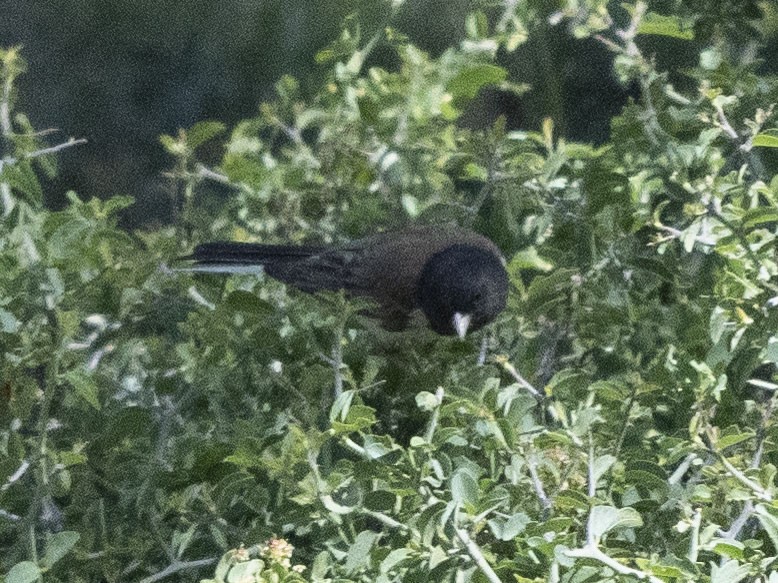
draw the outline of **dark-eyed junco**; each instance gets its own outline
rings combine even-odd
[[[474,232],[456,227],[418,226],[397,231],[381,233],[337,246],[276,245],[229,242],[213,242],[200,245],[187,258],[193,271],[232,273],[255,271],[260,265],[269,276],[308,292],[344,289],[349,295],[370,297],[378,303],[378,310],[371,314],[381,319],[383,326],[391,331],[405,328],[412,312],[418,308],[425,315],[430,328],[439,334],[464,336],[467,331],[477,330],[492,321],[505,308],[508,289],[508,278],[500,251],[490,240]]]

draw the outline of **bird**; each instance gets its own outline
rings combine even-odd
[[[391,332],[406,329],[417,309],[425,316],[429,328],[441,335],[455,335],[460,338],[492,322],[506,306],[509,284],[505,261],[496,245],[486,237],[461,227],[433,226],[413,226],[398,230],[382,232],[346,243],[335,245],[287,245],[218,241],[198,245],[190,255],[182,258],[190,263],[187,270],[218,273],[255,273],[260,266],[266,275],[309,293],[343,290],[350,296],[371,298],[378,308],[367,315],[379,318],[383,327]]]

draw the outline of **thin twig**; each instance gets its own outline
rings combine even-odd
[[[526,457],[528,470],[537,496],[540,501],[545,513],[547,513],[552,507],[552,502],[546,493],[543,484],[538,475],[536,465],[531,454]]]
[[[758,498],[765,501],[772,502],[773,499],[769,492],[760,485],[749,478],[728,461],[726,457],[721,452],[715,452],[722,464],[729,473],[731,475],[748,488],[752,490],[753,494]]]
[[[714,101],[713,105],[716,111],[720,126],[728,136],[730,136],[733,140],[738,142],[740,141],[740,137],[736,131],[731,125],[726,116],[722,106],[718,103]]]
[[[698,559],[700,532],[702,517],[700,508],[695,508],[691,522],[692,528],[691,527],[690,545],[688,555],[688,560],[692,563],[696,563]]]
[[[360,511],[361,514],[372,517],[388,527],[400,530],[404,532],[409,532],[410,528],[406,525],[383,513],[363,508]]]
[[[459,527],[455,527],[454,530],[456,535],[464,545],[467,552],[488,580],[492,583],[502,583],[502,582],[484,556],[479,546],[472,540],[467,531]]]
[[[210,180],[239,189],[239,186],[231,182],[228,176],[215,171],[202,164],[196,164],[196,173],[198,177]]]
[[[588,469],[587,473],[588,479],[588,495],[591,500],[596,496],[596,482],[594,474],[594,445],[591,432],[588,432],[588,440],[589,444],[588,455]]]
[[[14,514],[2,509],[0,509],[0,518],[2,518],[15,522],[22,520],[22,517],[18,515]]]
[[[620,574],[629,575],[641,580],[646,580],[652,583],[664,583],[664,581],[648,573],[626,566],[607,555],[598,548],[587,544],[582,548],[570,550],[565,553],[568,556],[574,558],[585,558],[598,561]]]
[[[343,354],[342,350],[343,338],[343,326],[341,323],[338,327],[332,351],[332,363],[334,378],[334,398],[337,399],[343,394],[343,377],[342,373],[343,361]]]
[[[0,492],[6,491],[14,483],[23,477],[26,472],[30,467],[31,463],[27,460],[23,460],[19,467],[12,475],[8,477],[6,483],[0,487]]]
[[[70,147],[86,144],[88,140],[81,138],[71,138],[67,141],[57,145],[26,153],[19,158],[11,157],[7,157],[0,159],[0,171],[2,171],[3,167],[13,165],[22,160],[31,159],[46,155],[53,154]]]
[[[750,465],[751,470],[760,467],[764,451],[764,444],[766,436],[766,426],[772,415],[774,408],[774,399],[771,399],[767,404],[763,413],[761,422],[757,432],[757,444],[755,452]],[[729,529],[725,531],[719,530],[717,534],[722,538],[732,540],[736,540],[753,512],[754,506],[753,501],[749,500],[745,503],[738,517],[734,520]]]
[[[696,453],[689,453],[684,460],[676,469],[668,479],[668,484],[672,485],[678,483],[688,470],[691,465],[698,457]]]
[[[505,371],[513,377],[517,382],[521,386],[533,395],[536,399],[542,399],[542,394],[520,374],[517,370],[508,360],[506,356],[495,356],[495,361],[503,367]]]
[[[425,435],[425,441],[431,444],[438,424],[440,409],[444,395],[444,391],[443,387],[438,387],[435,393],[435,396],[437,404],[432,413]]]
[[[140,583],[153,583],[164,579],[173,574],[183,570],[196,569],[215,563],[217,559],[211,558],[185,562],[175,561],[163,570],[155,574],[141,580]]]
[[[0,131],[5,139],[9,140],[13,132],[10,113],[10,101],[13,82],[13,77],[9,74],[7,76],[3,85],[2,97],[0,97]]]

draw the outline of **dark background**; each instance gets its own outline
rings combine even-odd
[[[345,16],[356,12],[366,34],[389,23],[387,3],[328,0],[223,0],[133,1],[71,0],[67,2],[0,0],[0,46],[20,45],[30,70],[18,81],[19,109],[28,113],[34,127],[60,130],[51,144],[72,136],[86,138],[89,144],[61,153],[59,177],[47,184],[47,204],[58,208],[66,190],[74,189],[84,198],[129,194],[137,200],[125,217],[126,227],[161,224],[170,221],[173,186],[162,174],[169,164],[158,138],[208,118],[231,124],[255,114],[259,103],[273,98],[273,85],[282,74],[291,74],[300,81],[305,95],[316,93],[326,71],[315,64],[315,53],[336,39]],[[577,41],[564,26],[550,26],[514,53],[501,55],[513,82],[530,84],[532,90],[522,97],[495,91],[487,92],[460,122],[473,127],[487,127],[499,114],[505,114],[510,128],[537,129],[543,117],[553,117],[557,133],[573,140],[600,143],[607,139],[610,119],[634,90],[620,86],[613,76],[610,53],[596,40]],[[471,6],[464,0],[419,0],[407,2],[390,23],[411,37],[414,43],[435,55],[462,41],[464,16]],[[391,56],[376,50],[373,64],[392,67]],[[676,51],[672,58],[684,59],[684,51]],[[695,47],[688,47],[688,55],[696,55]]]

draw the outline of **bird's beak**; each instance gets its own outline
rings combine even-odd
[[[452,321],[455,330],[459,338],[462,339],[465,337],[471,321],[471,315],[458,312],[454,314]]]

